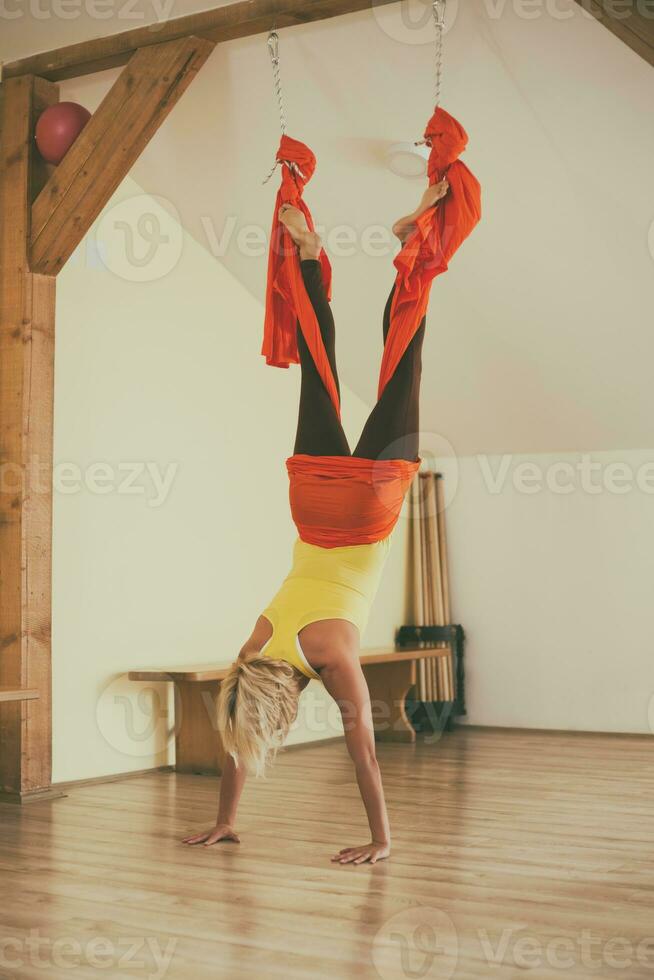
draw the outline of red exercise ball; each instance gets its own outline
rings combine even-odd
[[[52,164],[59,164],[83,129],[91,116],[90,112],[82,106],[73,102],[61,102],[46,108],[38,118],[35,129],[35,139],[39,152],[45,161]]]

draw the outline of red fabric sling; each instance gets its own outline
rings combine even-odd
[[[478,222],[481,215],[481,190],[478,180],[458,158],[467,145],[468,137],[462,126],[443,109],[438,107],[428,124],[423,137],[431,149],[428,165],[429,184],[434,185],[446,177],[450,186],[447,196],[418,219],[416,228],[394,261],[397,270],[396,285],[391,312],[391,324],[383,355],[378,388],[378,398],[382,394],[426,313],[433,278],[446,270],[450,259]]]
[[[283,134],[276,159],[281,164],[282,180],[276,199],[270,242],[263,345],[262,352],[269,365],[286,368],[292,363],[299,363],[296,329],[298,321],[310,352],[337,412],[340,417],[340,402],[334,377],[325,350],[316,316],[303,283],[298,252],[287,229],[277,217],[282,204],[290,204],[304,212],[310,230],[314,230],[312,216],[302,197],[304,187],[315,171],[316,161],[314,153],[304,144]],[[331,265],[323,249],[320,257],[327,296],[331,299]]]
[[[290,500],[292,516],[302,540],[326,548],[374,543],[388,537],[397,523],[405,495],[420,464],[399,460],[370,460],[357,457],[348,457],[293,455],[287,462],[290,484]]]
[[[467,144],[467,135],[461,125],[443,109],[437,108],[425,131],[425,140],[431,148],[428,169],[430,186],[447,176],[450,188],[446,197],[419,218],[416,228],[396,258],[397,277],[389,331],[382,360],[378,392],[380,397],[426,313],[433,278],[446,270],[450,259],[481,217],[480,183],[458,158]],[[287,460],[292,515],[302,541],[328,548],[371,543],[387,538],[397,523],[406,493],[420,464],[399,460],[372,460],[350,457],[296,455]],[[303,283],[298,252],[277,214],[282,203],[289,203],[303,210],[310,230],[314,227],[309,210],[302,198],[304,187],[315,171],[315,155],[303,144],[283,135],[277,155],[282,169],[282,180],[275,205],[269,258],[263,352],[269,365],[284,367],[299,362],[296,333],[298,323],[336,411],[340,415],[339,396],[315,315]],[[331,266],[323,250],[321,258],[327,295],[331,295]]]

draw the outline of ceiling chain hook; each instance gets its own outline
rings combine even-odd
[[[271,60],[273,75],[273,83],[278,105],[280,123],[280,127],[282,135],[286,134],[287,124],[281,77],[280,60],[279,35],[273,28],[268,37],[267,44]],[[278,164],[276,160],[270,172],[264,180],[263,184],[268,183],[272,177]]]

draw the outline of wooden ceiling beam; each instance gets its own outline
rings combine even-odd
[[[654,66],[654,0],[575,0],[581,7],[591,14],[616,36],[651,65]]]
[[[32,74],[54,81],[80,76],[125,65],[138,48],[193,35],[216,43],[267,32],[274,26],[284,28],[399,2],[398,0],[283,0],[240,0],[216,8],[102,38],[98,38],[24,58],[4,65],[3,78]],[[654,65],[654,0],[575,0],[643,58]]]
[[[54,81],[92,73],[126,64],[137,49],[168,41],[191,36],[204,38],[215,43],[267,32],[274,26],[279,29],[368,9],[399,1],[395,0],[240,0],[220,7],[102,38],[94,39],[8,63],[3,66],[3,78],[10,78],[30,73]]]

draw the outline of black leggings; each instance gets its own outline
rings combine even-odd
[[[402,459],[412,462],[417,460],[419,447],[419,399],[422,368],[422,348],[425,332],[424,318],[367,421],[354,453],[350,449],[342,425],[329,395],[323,383],[298,324],[297,333],[302,375],[299,414],[294,453],[315,456],[352,456],[369,459]],[[314,309],[336,384],[340,394],[335,355],[335,326],[331,308],[325,292],[320,261],[304,259],[301,263],[303,280]],[[386,305],[383,322],[385,343],[390,327],[390,313],[394,290],[392,290]]]

